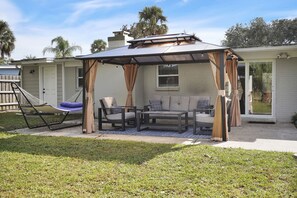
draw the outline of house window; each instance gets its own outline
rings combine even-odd
[[[159,65],[157,70],[158,80],[158,88],[177,88],[179,85],[179,78],[178,65],[174,64],[171,64],[167,65]]]
[[[79,87],[83,87],[83,68],[77,68],[77,85],[78,89]]]

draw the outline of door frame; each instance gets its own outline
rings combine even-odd
[[[245,86],[246,84],[245,93],[245,114],[241,114],[242,118],[246,118],[251,121],[263,121],[276,122],[276,60],[274,59],[248,59],[243,62],[245,65]],[[257,115],[249,114],[248,109],[249,102],[248,98],[249,82],[249,66],[251,62],[271,62],[272,64],[272,100],[271,115]]]
[[[39,77],[40,75],[39,82],[39,98],[43,100],[44,100],[43,88],[44,86],[44,68],[49,68],[49,67],[53,69],[54,69],[55,76],[54,77],[54,82],[52,82],[55,90],[55,101],[47,101],[48,103],[52,105],[57,106],[57,66],[55,65],[40,65],[39,68]]]

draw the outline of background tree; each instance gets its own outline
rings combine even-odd
[[[5,21],[1,20],[0,21],[0,49],[1,59],[4,59],[5,54],[6,55],[10,57],[11,53],[14,49],[15,48],[14,41],[15,43],[15,38],[13,33],[10,29],[8,24]]]
[[[76,45],[74,45],[70,46],[68,41],[63,39],[63,37],[59,36],[51,40],[51,46],[47,47],[46,46],[43,50],[43,54],[44,56],[46,52],[53,53],[55,53],[55,57],[57,58],[70,57],[74,51],[78,50],[81,52],[82,52],[82,48],[80,46]],[[53,46],[54,42],[56,44],[54,48]]]
[[[167,18],[163,15],[163,13],[162,9],[156,6],[151,6],[153,7],[146,7],[141,11],[139,13],[139,22],[131,24],[129,29],[127,25],[123,25],[122,30],[127,31],[129,31],[132,37],[134,38],[138,38],[147,36],[151,35],[166,34],[168,30],[168,28],[166,24],[165,23],[167,22]]]
[[[286,45],[294,43],[296,44],[297,42],[297,18],[296,18],[292,20],[287,19],[273,20],[271,26],[272,30],[270,36],[272,41],[271,42],[272,45]]]
[[[242,47],[240,48],[249,47],[267,46],[270,45],[272,46],[277,45],[286,45],[293,44],[297,43],[297,18],[293,19],[287,19],[275,20],[270,23],[266,23],[263,18],[259,17],[252,20],[249,25],[236,24],[227,30],[225,34],[226,39],[222,41],[222,45],[223,45],[235,48]]]
[[[36,59],[36,56],[34,56],[30,54],[31,55],[28,55],[24,58],[27,59]]]
[[[97,52],[104,51],[106,48],[107,43],[101,39],[96,39],[98,40],[94,40],[94,41],[91,45],[91,53],[95,53]]]

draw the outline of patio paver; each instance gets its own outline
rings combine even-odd
[[[198,136],[192,135],[192,131],[191,127],[186,133],[181,134],[174,132],[155,131],[155,133],[151,132],[137,132],[135,128],[129,132],[129,129],[125,132],[105,132],[97,131],[96,133],[88,134],[83,134],[80,127],[69,128],[55,131],[50,131],[46,128],[31,129],[23,129],[15,130],[14,132],[33,135],[54,136],[78,137],[85,138],[108,139],[121,140],[140,141],[158,143],[194,144],[206,144],[218,147],[252,149],[268,151],[293,152],[297,154],[297,129],[290,123],[265,124],[243,123],[242,127],[234,127],[229,135],[229,141],[225,142],[214,142],[209,139],[209,136]]]

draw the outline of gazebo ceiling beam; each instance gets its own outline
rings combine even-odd
[[[189,53],[193,61],[195,61],[195,59],[192,53]]]
[[[167,61],[163,60],[165,61],[151,62],[140,62],[138,61],[139,62],[134,61],[139,65],[149,65],[166,64],[179,64],[196,63],[207,63],[210,61],[208,60],[198,60],[192,59],[194,60],[180,61]],[[125,62],[123,62],[112,60],[108,62],[104,61],[104,63],[120,65],[129,64],[133,63],[131,61]],[[131,60],[133,59],[132,57]],[[135,58],[134,59],[135,61]]]
[[[159,55],[161,56],[159,56],[162,61],[165,62],[166,62],[163,57],[164,56]]]
[[[140,62],[138,61],[137,60],[135,57],[132,57],[130,60],[130,63],[133,63],[131,61],[133,60],[138,64],[136,65],[140,65]]]

